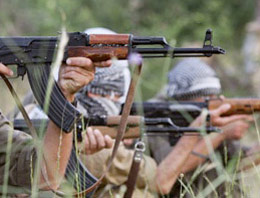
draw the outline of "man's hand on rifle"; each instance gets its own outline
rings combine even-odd
[[[242,138],[247,131],[249,127],[249,123],[253,121],[253,117],[250,115],[242,115],[244,114],[238,115],[233,115],[229,116],[221,117],[221,115],[228,111],[231,107],[229,104],[223,104],[217,109],[210,111],[212,125],[220,127],[224,131],[220,134],[222,135],[224,140],[238,140]]]
[[[212,125],[215,126],[222,127],[226,125],[234,122],[240,120],[244,120],[248,121],[252,120],[252,116],[246,115],[234,115],[222,117],[221,115],[222,115],[226,112],[231,108],[231,105],[229,104],[224,104],[219,107],[219,108],[210,111],[211,121]]]
[[[111,148],[114,142],[110,136],[106,135],[104,136],[100,131],[96,129],[94,130],[90,127],[88,127],[86,133],[84,136],[81,148],[81,151],[87,154],[92,154],[101,150],[105,148]]]
[[[212,145],[212,148],[215,149],[225,140],[236,140],[242,138],[248,128],[248,122],[252,121],[252,116],[244,115],[235,115],[231,116],[221,117],[221,115],[228,111],[232,107],[228,104],[224,104],[218,108],[209,112],[211,116],[211,121],[212,125],[220,127],[224,131],[221,133],[211,134],[207,136]],[[190,155],[187,159],[182,167],[182,172],[184,173],[188,172],[192,170],[205,161],[205,159],[194,155]],[[199,153],[206,156],[210,153],[211,149],[208,149],[208,145],[204,139],[202,139],[193,147],[193,152]],[[205,126],[205,118],[202,114],[190,125],[193,127],[200,127],[203,123]],[[197,138],[195,135],[194,139]]]
[[[94,79],[95,69],[96,66],[101,67],[107,67],[111,65],[111,60],[106,61],[102,62],[94,63],[89,59],[84,57],[73,57],[67,59],[66,64],[64,64],[60,67],[58,83],[62,91],[65,96],[70,102],[74,102],[74,94],[80,89],[84,86],[91,82]]]
[[[248,120],[244,119],[245,120],[239,120],[235,121],[232,123],[225,125],[227,126],[222,127],[223,133],[222,133],[225,137],[226,140],[238,140],[242,138],[248,130],[250,123],[248,122],[252,121],[253,117],[252,119],[249,118]]]
[[[111,64],[111,60],[102,62],[93,62],[89,59],[84,57],[74,57],[66,59],[66,64],[64,64],[60,67],[58,83],[62,91],[65,96],[70,102],[74,102],[74,94],[78,91],[83,87],[88,84],[94,79],[95,71],[95,67],[109,67]],[[104,148],[108,148],[112,147],[113,141],[109,136],[103,136],[100,131],[96,130],[93,131],[90,127],[87,130],[86,136],[83,141],[85,148],[86,154],[92,154]]]

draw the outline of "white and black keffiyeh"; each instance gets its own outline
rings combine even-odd
[[[177,64],[168,74],[168,79],[167,96],[174,99],[179,100],[190,100],[199,97],[207,96],[212,95],[216,95],[220,94],[221,90],[221,85],[219,80],[216,75],[215,71],[209,66],[205,63],[199,59],[195,58],[188,58],[190,59],[185,59]]]
[[[125,101],[127,92],[130,82],[130,72],[127,65],[124,61],[117,61],[109,68],[97,68],[94,79],[91,83],[84,87],[81,91],[76,94],[76,100],[87,110],[88,114],[93,116],[104,115],[115,115],[119,114],[121,106]],[[89,97],[89,93],[94,94],[100,97]]]

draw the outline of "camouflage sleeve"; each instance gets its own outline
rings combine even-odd
[[[31,183],[31,176],[33,171],[34,163],[36,159],[36,153],[35,149],[33,145],[31,136],[25,133],[20,131],[14,130],[11,124],[0,111],[0,184],[3,184],[4,180],[4,177],[7,173],[8,177],[8,185],[21,186],[26,187],[30,187]]]

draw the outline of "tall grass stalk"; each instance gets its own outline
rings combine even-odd
[[[208,196],[212,191],[216,191],[214,190],[224,182],[226,181],[226,176],[224,174],[220,174],[216,179],[212,181],[208,180],[209,184],[202,190],[199,193],[196,197],[199,198],[204,198]]]
[[[185,196],[186,193],[189,193],[190,194],[192,198],[195,198],[195,195],[192,189],[190,184],[186,184],[182,181],[184,180],[178,179],[179,183],[180,182],[182,188],[183,186],[184,190],[184,191],[181,190],[180,194],[180,198]]]
[[[210,159],[212,163],[216,165],[216,169],[218,176],[214,181],[210,181],[205,175],[204,178],[208,183],[208,185],[203,189],[201,189],[199,193],[196,197],[200,198],[201,197],[206,197],[211,193],[213,192],[216,196],[216,193],[217,195],[216,188],[224,182],[227,181],[231,181],[230,177],[229,176],[226,172],[223,166],[220,162],[220,160],[215,151],[212,144],[211,140],[212,136],[211,135],[207,135],[205,134],[205,130],[202,130],[201,133],[205,135],[204,138],[203,138],[206,144],[209,155],[208,156]],[[207,110],[203,110],[201,115],[205,114]],[[192,193],[192,189],[188,191],[191,193]],[[184,190],[187,191],[187,188]],[[191,185],[190,181],[189,184],[190,185]],[[194,176],[193,179],[195,179]],[[193,196],[195,196],[194,193]]]
[[[200,176],[200,174],[203,174],[203,170],[208,166],[208,163],[204,163],[204,164],[196,168],[196,169],[189,180],[184,183],[182,180],[181,185],[182,186],[184,187],[184,191],[180,192],[184,195],[183,196],[187,194],[187,193],[191,195],[192,197],[196,197],[193,191],[192,186],[193,183],[198,176]]]
[[[257,136],[258,140],[259,144],[260,142],[260,133],[258,127],[258,123],[257,123],[255,114],[253,114],[254,122]]]
[[[47,113],[49,108],[50,98],[53,86],[55,81],[53,77],[52,78],[53,71],[60,67],[61,64],[63,59],[64,54],[64,50],[68,41],[68,38],[66,34],[65,28],[63,26],[61,36],[56,58],[54,62],[51,66],[50,78],[49,79],[46,92],[44,107],[44,112],[46,112]],[[40,141],[43,139],[42,135],[44,130],[42,127],[40,130],[40,134],[39,139],[36,143],[35,145],[37,150],[37,158],[35,171],[34,180],[32,187],[32,197],[38,198],[38,182],[41,169],[41,165],[43,158],[44,153],[43,152],[43,141]],[[57,152],[58,160],[60,154],[58,153]],[[57,171],[55,170],[48,170],[51,171]],[[56,164],[59,165],[59,162]],[[60,138],[60,142],[61,144],[61,140]]]

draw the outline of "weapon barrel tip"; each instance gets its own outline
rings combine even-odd
[[[226,54],[226,51],[224,49],[220,48],[219,49],[220,54]]]
[[[213,50],[219,54],[226,54],[226,50],[222,49],[224,48],[218,47],[214,47],[215,49]]]

